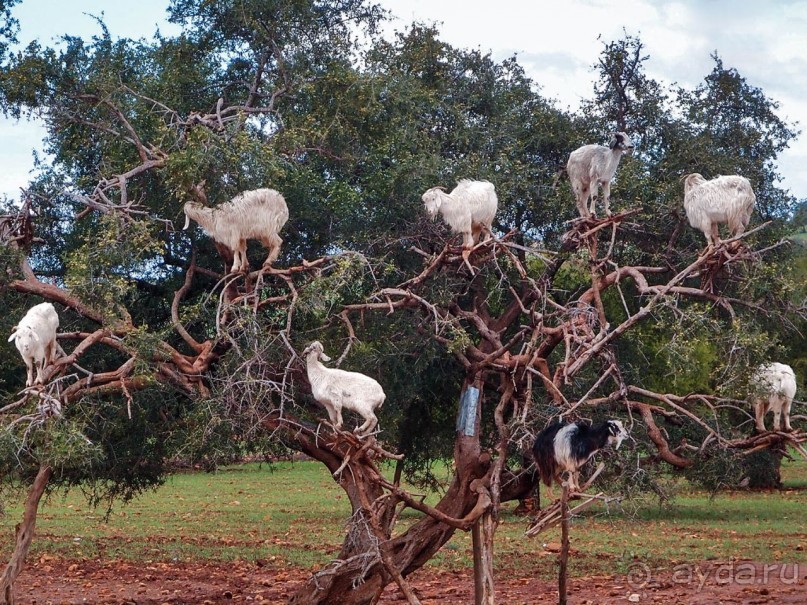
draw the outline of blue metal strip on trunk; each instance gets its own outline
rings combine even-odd
[[[480,393],[478,388],[470,386],[462,394],[460,400],[460,407],[457,419],[457,424],[456,429],[467,436],[475,436],[475,424],[478,401]]]

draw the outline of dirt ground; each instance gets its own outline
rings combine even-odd
[[[282,604],[307,577],[307,572],[281,569],[256,563],[236,563],[230,566],[169,564],[137,565],[126,563],[73,562],[44,558],[30,563],[19,579],[16,592],[17,603],[21,605],[128,604],[183,604],[204,605],[238,603]],[[807,603],[807,567],[769,565],[747,562],[711,562],[659,571],[650,570],[638,563],[623,577],[571,578],[569,604],[574,605],[605,605],[627,603],[661,603],[665,605],[755,605],[759,604],[800,605]],[[410,578],[423,605],[473,604],[473,581],[471,573],[433,572],[422,570]],[[503,605],[524,605],[558,603],[555,583],[524,577],[501,580],[497,587],[497,602]],[[389,586],[381,601],[387,604],[406,602],[394,586]]]

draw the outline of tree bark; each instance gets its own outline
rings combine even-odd
[[[559,573],[558,586],[559,596],[558,601],[559,605],[567,605],[567,601],[568,589],[567,585],[568,575],[568,562],[570,541],[569,540],[569,507],[568,503],[569,497],[569,490],[568,485],[564,484],[561,497],[561,545],[559,565]]]
[[[385,586],[395,580],[384,565],[393,565],[401,578],[405,578],[425,564],[453,535],[457,527],[427,515],[399,536],[392,537],[391,515],[377,514],[375,520],[388,519],[381,529],[388,539],[382,543],[372,530],[368,512],[362,502],[380,502],[384,496],[380,486],[374,479],[367,460],[356,456],[339,475],[338,481],[350,498],[354,513],[338,559],[315,574],[288,601],[289,605],[369,605],[377,601]],[[444,496],[434,508],[441,513],[454,519],[462,519],[472,511],[486,494],[480,493],[478,484],[486,475],[490,467],[490,455],[482,453],[479,442],[480,405],[478,405],[466,431],[458,429],[454,454],[456,472],[451,484]],[[326,463],[333,472],[337,460],[311,450],[309,454]],[[321,441],[310,445],[320,448],[324,445]],[[475,381],[468,379],[465,390]]]
[[[383,590],[393,579],[386,570],[380,556],[379,545],[369,529],[369,523],[360,510],[350,521],[348,532],[338,559],[311,577],[289,601],[289,605],[368,605],[375,602]],[[455,527],[426,516],[401,535],[388,540],[385,545],[389,560],[404,578],[424,565],[453,535]],[[469,480],[458,473],[451,486],[436,508],[451,517],[461,518],[472,510],[477,500],[477,494],[471,490]]]
[[[25,504],[23,520],[16,528],[16,537],[14,551],[0,579],[0,605],[14,605],[14,583],[22,570],[34,533],[39,503],[43,494],[52,475],[51,466],[43,465],[40,469],[29,491]]]
[[[493,550],[495,529],[497,524],[492,511],[488,510],[474,525],[472,533],[474,555],[475,605],[495,605],[495,598],[493,568]]]

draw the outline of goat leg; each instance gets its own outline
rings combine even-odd
[[[471,275],[475,275],[475,271],[469,261],[470,254],[472,249],[470,248],[463,247],[462,256],[463,260],[465,264],[468,268],[471,273]]]
[[[602,187],[603,203],[605,214],[610,217],[612,214],[609,207],[610,201],[610,182],[606,181],[608,182],[603,183]]]
[[[767,411],[767,405],[762,402],[758,402],[755,406],[755,413],[756,427],[759,432],[765,432],[766,430],[764,424],[764,417]]]
[[[792,432],[793,429],[790,423],[790,411],[792,403],[793,402],[785,400],[782,407],[782,412],[784,420],[784,426],[783,430],[786,432]]]

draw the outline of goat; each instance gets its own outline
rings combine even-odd
[[[718,224],[726,222],[732,237],[741,235],[748,225],[755,206],[755,195],[747,178],[735,175],[720,176],[708,181],[698,173],[684,175],[684,206],[690,225],[694,228],[702,231],[707,241],[707,246],[719,245]]]
[[[375,380],[363,374],[325,367],[320,361],[332,361],[324,352],[322,344],[318,341],[314,341],[306,347],[302,354],[306,361],[308,378],[314,399],[325,408],[334,427],[339,430],[343,424],[342,409],[358,412],[366,421],[354,431],[358,434],[373,432],[378,422],[374,412],[385,402],[386,396],[380,384]]]
[[[41,303],[30,308],[17,325],[13,327],[8,343],[13,340],[27,367],[26,387],[44,383],[43,373],[46,366],[52,364],[56,357],[57,346],[56,339],[56,333],[59,326],[59,317],[52,303]],[[36,367],[36,383],[34,379],[34,367]]]
[[[765,432],[764,418],[768,411],[773,411],[774,415],[773,426],[776,431],[782,430],[781,421],[783,417],[784,431],[793,431],[790,422],[790,410],[797,388],[795,373],[789,365],[774,362],[759,366],[752,377],[752,383],[754,387],[753,402],[756,421],[756,428],[761,432]]]
[[[189,201],[183,206],[186,217],[184,229],[188,229],[191,219],[198,223],[203,230],[217,242],[233,252],[234,258],[232,272],[248,271],[249,267],[246,250],[248,239],[258,239],[270,251],[263,266],[271,265],[278,258],[282,242],[279,233],[289,217],[288,207],[282,194],[272,189],[264,188],[240,193],[230,201],[213,208],[206,207],[197,201]]]
[[[478,241],[483,228],[491,235],[493,222],[498,206],[498,201],[494,185],[487,181],[477,181],[462,178],[450,194],[442,187],[434,187],[427,190],[421,197],[428,215],[434,220],[439,212],[452,231],[463,235],[463,259],[470,268],[468,259],[473,245]]]
[[[608,420],[599,425],[592,426],[584,422],[576,422],[564,424],[559,422],[554,423],[542,430],[536,437],[533,447],[533,455],[542,480],[547,486],[551,485],[553,478],[557,484],[561,482],[560,474],[565,471],[569,474],[568,485],[571,492],[579,490],[578,474],[581,467],[598,451],[611,443],[617,450],[628,434],[619,420]]]
[[[632,152],[634,146],[625,132],[617,132],[612,135],[608,147],[594,144],[582,146],[571,153],[568,160],[566,169],[570,179],[572,190],[576,200],[576,204],[581,217],[586,218],[596,216],[595,208],[598,186],[602,187],[605,213],[611,215],[609,206],[610,196],[610,185],[623,154]],[[590,210],[586,207],[590,196]]]

